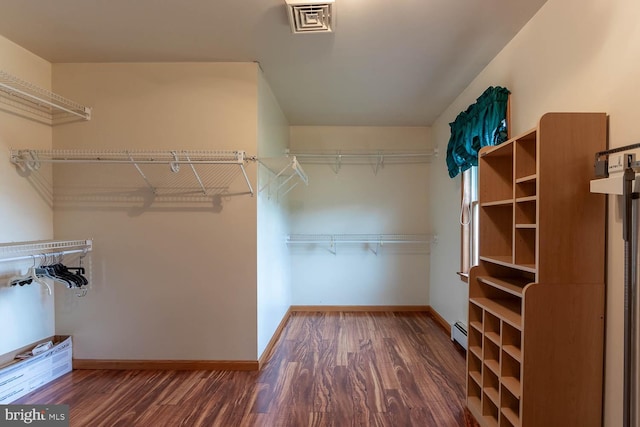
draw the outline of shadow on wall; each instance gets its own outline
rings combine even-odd
[[[195,172],[190,168],[184,168],[178,173],[171,172],[166,165],[147,165],[142,173],[131,164],[119,165],[60,165],[42,164],[35,168],[16,168],[17,173],[26,179],[45,202],[51,207],[57,210],[94,211],[124,211],[132,217],[148,212],[198,211],[203,212],[220,213],[223,209],[223,204],[239,196],[251,196],[251,190],[239,177],[242,173],[240,168],[234,165],[224,165],[213,168],[201,168]]]

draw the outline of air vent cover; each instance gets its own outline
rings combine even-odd
[[[287,5],[289,19],[291,27],[293,33],[322,33],[333,32],[335,24],[335,13],[334,0],[285,0]]]

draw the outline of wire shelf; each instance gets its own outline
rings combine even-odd
[[[92,240],[78,240],[60,241],[49,240],[45,241],[36,241],[0,244],[0,262],[11,262],[32,259],[34,256],[51,253],[55,253],[65,255],[80,253],[86,253],[92,251]]]
[[[132,165],[154,195],[159,195],[159,184],[174,180],[167,180],[167,173],[150,175],[144,171],[141,165],[169,165],[168,170],[175,174],[179,172],[182,165],[187,165],[187,175],[191,176],[193,183],[189,188],[206,196],[220,193],[220,180],[218,174],[212,174],[209,170],[195,169],[199,165],[228,165],[238,167],[242,174],[250,194],[254,194],[253,188],[249,180],[244,167],[245,162],[256,160],[255,157],[247,157],[244,151],[178,150],[71,150],[67,149],[47,150],[20,149],[10,151],[10,160],[24,171],[35,171],[39,169],[42,163],[63,164],[115,164]]]
[[[268,187],[269,191],[269,197],[271,197],[272,189],[272,185],[278,184],[273,191],[279,197],[283,197],[289,192],[301,181],[307,186],[309,182],[308,176],[294,155],[289,157],[269,158],[262,158],[258,161],[273,174],[259,190],[261,192]],[[296,180],[292,182],[295,177]]]
[[[4,101],[17,108],[23,109],[40,117],[47,119],[52,125],[59,120],[71,117],[79,118],[83,120],[90,120],[91,116],[91,109],[69,99],[39,87],[33,84],[18,78],[4,71],[0,70],[0,96]]]
[[[429,163],[434,156],[438,155],[438,149],[417,151],[363,150],[358,151],[338,150],[330,151],[326,150],[310,151],[298,151],[292,150],[287,154],[297,157],[302,164],[319,164],[332,165],[336,173],[339,171],[342,165],[366,165],[373,166],[375,173],[386,164],[398,164]]]
[[[437,237],[429,234],[291,234],[286,237],[286,243],[289,245],[327,245],[329,251],[335,255],[337,254],[337,244],[351,245],[356,244],[366,245],[376,256],[384,245],[394,244],[401,244],[412,245],[412,247],[422,246],[437,242]]]
[[[325,243],[346,243],[365,244],[372,243],[370,244],[415,243],[432,243],[434,240],[434,236],[427,234],[291,234],[287,236],[286,242],[289,244],[302,244]]]

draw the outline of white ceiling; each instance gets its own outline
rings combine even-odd
[[[438,116],[538,10],[547,0],[335,0],[337,23],[333,34],[291,34],[284,0],[0,0],[0,34],[51,62],[123,62],[192,61],[259,62],[291,125],[335,125],[430,126]]]

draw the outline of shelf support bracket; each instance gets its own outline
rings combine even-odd
[[[239,165],[250,193],[253,198],[254,195],[254,190],[247,175],[246,171],[244,167],[245,156],[245,152],[243,151],[239,151],[235,154],[237,154],[237,161]]]
[[[139,166],[135,161],[130,153],[127,152],[130,161],[136,169],[150,189],[153,193],[155,195],[157,194],[156,190],[151,184]]]
[[[203,195],[207,195],[207,192],[199,175],[196,170],[194,165],[191,161],[189,155],[185,154],[185,157],[189,163],[188,163],[197,181],[200,186]]]

